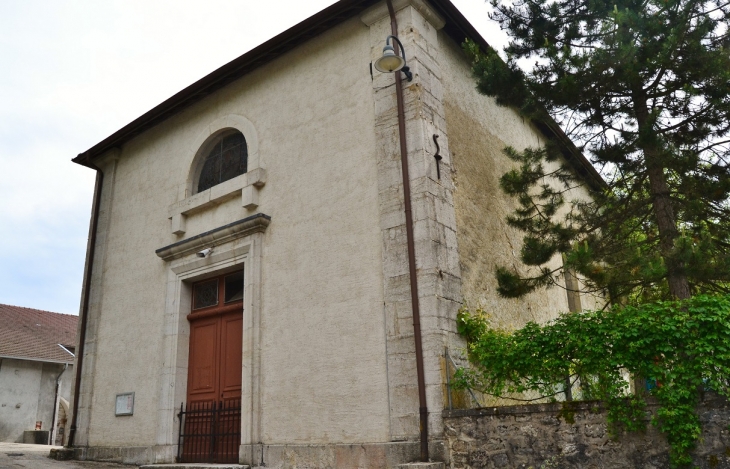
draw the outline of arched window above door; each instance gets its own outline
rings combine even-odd
[[[248,151],[245,138],[240,131],[232,129],[223,133],[207,144],[204,150],[208,154],[203,161],[195,192],[199,193],[228,180],[247,172],[248,156]]]
[[[186,218],[218,205],[235,197],[240,194],[241,206],[251,212],[257,209],[259,202],[259,190],[266,185],[266,171],[261,165],[259,154],[257,131],[251,122],[242,115],[231,114],[221,117],[212,122],[206,122],[201,130],[188,147],[187,157],[180,159],[189,161],[187,181],[179,193],[182,197],[168,207],[168,217],[171,221],[171,232],[178,237],[186,234]]]

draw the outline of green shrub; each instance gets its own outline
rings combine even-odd
[[[456,388],[469,388],[498,397],[527,392],[538,393],[543,398],[555,397],[562,392],[566,377],[580,385],[582,399],[604,399],[608,408],[608,420],[613,433],[619,429],[636,430],[642,429],[646,392],[631,393],[627,376],[648,378],[657,384],[648,393],[656,398],[659,407],[651,423],[667,436],[672,464],[676,467],[691,463],[690,453],[701,432],[699,418],[694,411],[702,391],[709,389],[727,397],[730,373],[730,296],[703,296],[683,301],[668,301],[632,306],[615,307],[611,310],[563,314],[546,325],[530,323],[513,332],[492,328],[488,316],[481,310],[470,312],[462,308],[458,317],[458,330],[468,341],[467,354],[472,367],[458,370],[455,383]]]

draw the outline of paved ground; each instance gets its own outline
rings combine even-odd
[[[6,443],[0,442],[0,469],[113,469],[132,469],[137,467],[122,464],[85,461],[59,461],[48,458],[49,453],[52,446],[44,445],[33,445],[13,443]]]

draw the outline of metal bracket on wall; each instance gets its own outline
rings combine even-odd
[[[440,148],[437,140],[439,136],[436,134],[433,135],[433,140],[435,144],[437,149],[435,154],[433,155],[436,161],[437,177],[440,181],[440,161],[442,160],[442,156],[438,153],[440,153]]]

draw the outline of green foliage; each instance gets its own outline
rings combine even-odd
[[[730,3],[704,0],[491,0],[495,10],[493,17],[512,39],[506,50],[506,64],[493,49],[484,51],[471,41],[464,46],[472,61],[478,91],[495,98],[498,104],[514,107],[533,120],[552,127],[550,115],[589,156],[607,183],[605,191],[594,191],[591,202],[574,197],[574,189],[586,183],[562,162],[560,151],[550,146],[539,150],[504,150],[519,166],[502,177],[502,189],[520,204],[508,223],[526,233],[522,252],[523,269],[503,268],[498,272],[499,292],[508,297],[520,296],[537,288],[560,284],[560,271],[544,267],[555,252],[565,255],[566,265],[587,278],[586,290],[606,292],[610,297],[637,300],[684,298],[700,292],[730,292],[730,119]]]
[[[470,312],[462,309],[458,316],[458,330],[468,341],[467,353],[473,368],[457,370],[456,388],[471,388],[490,395],[509,398],[510,394],[530,392],[538,393],[542,399],[556,396],[562,392],[566,377],[580,385],[583,399],[603,399],[608,405],[608,418],[614,432],[618,429],[637,430],[643,428],[644,392],[631,394],[626,375],[652,378],[659,384],[650,391],[660,405],[652,422],[666,435],[671,448],[670,456],[675,467],[691,463],[690,453],[701,431],[699,420],[695,412],[700,392],[708,388],[728,398],[730,389],[730,296],[713,296],[699,295],[684,301],[663,301],[636,306],[615,307],[608,311],[563,314],[553,321],[542,326],[532,322],[513,332],[492,328],[487,315],[482,311]]]

